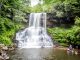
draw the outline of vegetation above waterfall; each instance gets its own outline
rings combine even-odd
[[[54,40],[59,42],[60,43],[65,44],[63,43],[69,44],[67,43],[74,44],[80,44],[80,0],[43,0],[44,2],[43,4],[39,4],[35,6],[31,7],[30,4],[30,0],[0,0],[0,43],[2,43],[6,45],[8,45],[12,44],[12,40],[14,39],[15,35],[15,34],[19,29],[24,28],[25,23],[29,22],[27,21],[28,19],[28,13],[35,12],[43,12],[50,13],[52,14],[52,18],[53,17],[60,20],[61,18],[63,21],[67,20],[65,21],[70,21],[71,26],[69,27],[66,25],[68,28],[66,28],[58,26],[53,28],[54,27],[49,28],[48,31],[51,36],[53,39]]]

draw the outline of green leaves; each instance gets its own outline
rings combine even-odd
[[[80,18],[78,17],[76,17],[75,20],[75,24],[79,26],[80,26]]]
[[[12,43],[12,42],[9,37],[8,37],[4,35],[0,35],[0,43],[2,43],[6,45],[11,45]]]
[[[80,27],[79,22],[80,24],[80,18],[78,17],[76,17],[75,20],[75,25],[74,25],[70,28],[67,29],[58,27],[52,28],[48,28],[48,32],[51,36],[53,40],[57,41],[62,44],[72,44],[76,45],[80,44]]]
[[[20,28],[22,25],[18,23],[19,24],[14,23],[14,22],[7,18],[0,17],[0,43],[2,43],[6,45],[10,45],[12,42],[12,40],[17,30],[20,29]]]
[[[10,36],[9,33],[11,30],[13,28],[12,25],[10,25],[11,24],[12,24],[11,21],[8,19],[7,18],[2,18],[2,17],[0,17],[0,43],[3,43],[7,45],[7,44],[11,44],[11,41],[9,37]],[[7,35],[6,32],[8,32]],[[8,25],[9,24],[9,25]],[[9,29],[9,30],[8,29]],[[9,32],[8,32],[9,31]],[[5,34],[4,33],[5,33]]]
[[[66,32],[66,30],[65,29],[56,27],[57,28],[49,28],[48,31],[51,36],[52,36],[53,40],[56,40],[60,42],[65,40]]]

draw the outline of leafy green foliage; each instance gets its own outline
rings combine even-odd
[[[17,30],[21,28],[23,26],[22,23],[24,19],[25,21],[25,17],[24,17],[26,14],[27,13],[30,11],[29,6],[29,4],[30,0],[0,0],[0,43],[2,43],[6,45],[10,45],[12,42],[14,36]]]
[[[44,11],[51,13],[55,13],[56,11],[56,16],[61,17],[71,17],[80,16],[80,0],[44,0],[45,3],[44,4],[42,7],[45,6],[46,11],[45,9]],[[46,9],[46,8],[50,8],[51,9]]]
[[[80,44],[80,27],[79,22],[80,24],[80,18],[79,17],[75,18],[76,22],[75,20],[75,25],[68,29],[66,29],[58,27],[52,28],[48,28],[48,31],[52,38],[54,40],[59,41],[57,42],[64,44],[62,43],[67,44],[72,44],[76,45]],[[77,21],[78,21],[78,22],[77,23]]]
[[[73,27],[69,30],[68,30],[66,38],[67,39],[67,43],[72,44],[80,44],[79,40],[80,38],[79,36],[80,32],[80,28],[76,26]]]
[[[56,27],[57,28],[49,28],[48,31],[52,38],[52,39],[57,41],[58,42],[62,43],[66,43],[66,39],[64,38],[67,36],[65,36],[67,33],[65,29]]]
[[[13,37],[15,33],[15,32],[22,26],[13,22],[9,19],[8,18],[4,18],[0,17],[0,43],[2,43],[6,45],[10,45],[12,42]]]
[[[75,20],[75,24],[78,26],[80,26],[80,18],[78,17],[76,17]]]
[[[0,41],[1,45],[2,43],[6,45],[11,45],[12,43],[11,39],[10,38],[3,35],[0,35]]]
[[[31,12],[41,12],[42,11],[43,13],[43,9],[40,4],[36,5],[35,7],[31,7]]]

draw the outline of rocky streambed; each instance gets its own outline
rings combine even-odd
[[[9,60],[9,53],[8,55],[9,51],[11,51],[15,50],[16,45],[15,47],[15,45],[7,46],[3,44],[0,44],[0,60]]]

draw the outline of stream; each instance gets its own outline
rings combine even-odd
[[[27,48],[29,49],[18,49],[14,51],[13,51],[9,54],[10,56],[10,60],[79,60],[80,59],[80,55],[71,54],[67,54],[67,51],[65,50],[56,49],[50,48],[34,48],[36,49],[32,48]]]

